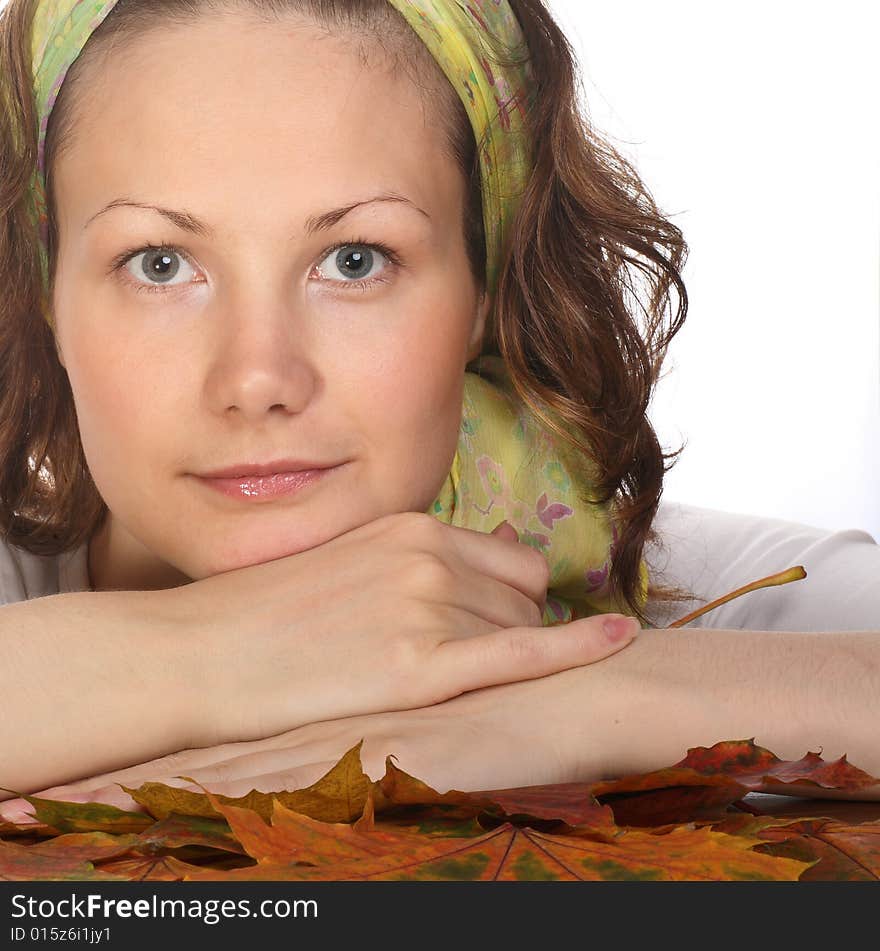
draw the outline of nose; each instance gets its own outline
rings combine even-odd
[[[207,321],[213,335],[209,350],[212,354],[206,384],[209,405],[220,415],[232,414],[257,423],[271,410],[293,414],[302,412],[312,398],[318,384],[318,376],[308,329],[297,317],[295,305],[289,299],[266,302],[265,296],[259,306],[231,303],[215,309],[216,318]]]

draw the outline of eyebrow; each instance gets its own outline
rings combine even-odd
[[[156,205],[120,198],[110,202],[89,219],[84,226],[83,231],[97,218],[116,207],[131,207],[155,211],[182,230],[206,238],[211,237],[214,231],[208,224],[189,212],[170,209]],[[384,193],[369,198],[353,202],[311,217],[306,220],[306,233],[310,235],[329,228],[337,223],[352,211],[365,205],[380,202],[390,202],[407,204],[430,220],[430,215],[404,196],[393,193]]]

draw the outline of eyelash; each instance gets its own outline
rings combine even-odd
[[[388,283],[387,271],[391,268],[398,268],[403,266],[399,256],[391,249],[380,242],[357,239],[338,243],[325,249],[319,256],[319,262],[323,261],[332,253],[347,247],[357,246],[379,251],[386,259],[388,263],[380,276],[372,278],[353,281],[328,281],[338,289],[366,291],[374,286]],[[166,251],[178,255],[192,265],[189,257],[183,249],[171,242],[163,242],[159,244],[149,244],[127,249],[113,260],[110,269],[111,273],[121,273],[127,263],[139,254],[155,251]],[[144,284],[125,278],[125,282],[137,292],[156,293],[167,293],[171,290],[161,285]]]

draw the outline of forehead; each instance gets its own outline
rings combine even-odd
[[[364,38],[330,32],[304,17],[286,17],[276,22],[260,21],[244,13],[226,13],[154,30],[122,45],[113,44],[85,64],[73,103],[72,134],[54,169],[56,190],[90,201],[109,191],[154,191],[212,185],[230,190],[248,182],[248,204],[262,200],[270,204],[280,189],[358,189],[363,179],[380,188],[401,190],[426,204],[443,205],[462,196],[463,178],[451,156],[437,88],[445,79],[419,85],[377,46],[367,47]]]

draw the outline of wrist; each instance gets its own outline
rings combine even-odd
[[[184,587],[151,592],[160,606],[160,621],[156,629],[160,642],[161,656],[169,658],[167,666],[171,688],[167,697],[161,699],[174,709],[180,733],[181,750],[215,746],[230,740],[224,725],[229,708],[229,686],[225,673],[228,664],[217,661],[226,656],[217,649],[218,633],[209,621],[207,611],[188,595],[188,585]]]
[[[710,747],[721,741],[751,739],[783,760],[799,760],[808,751],[823,747],[827,760],[847,753],[851,761],[870,771],[876,760],[876,745],[861,731],[866,719],[858,713],[870,708],[869,653],[877,657],[876,634],[696,629],[648,629],[623,651],[591,666],[562,673],[562,678],[587,670],[587,676],[571,678],[571,691],[592,689],[589,722],[578,721],[573,732],[589,734],[577,740],[588,745],[598,739],[602,779],[661,769],[683,759],[691,747]],[[578,709],[577,694],[568,692],[573,719]]]

